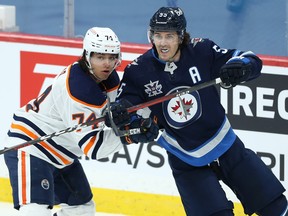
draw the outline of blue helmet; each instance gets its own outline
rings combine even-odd
[[[161,31],[175,31],[179,34],[181,38],[183,38],[186,31],[186,19],[184,15],[184,13],[181,8],[177,7],[161,7],[152,17],[150,20],[150,32]]]

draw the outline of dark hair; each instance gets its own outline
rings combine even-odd
[[[189,33],[187,32],[185,32],[184,35],[183,40],[181,44],[181,46],[186,46],[190,43],[191,39],[191,37]]]
[[[87,51],[84,50],[81,57],[79,58],[77,62],[78,62],[80,66],[83,71],[89,74],[89,70],[85,55],[85,52]]]

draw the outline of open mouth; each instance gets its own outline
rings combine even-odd
[[[160,49],[162,53],[168,53],[169,51],[169,49],[165,49],[167,48],[163,49]]]

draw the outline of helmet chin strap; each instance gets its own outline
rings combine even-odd
[[[91,63],[86,60],[86,64],[90,74],[93,79],[98,83],[100,83],[102,81],[104,80],[102,80],[94,74],[93,70],[90,64]]]
[[[174,62],[172,61],[173,59],[177,54],[180,50],[180,45],[179,45],[174,55],[170,58],[168,62]]]
[[[184,39],[178,38],[180,39],[178,47],[174,55],[170,58],[169,62],[171,62],[171,61],[177,54],[180,50],[183,40]]]
[[[96,82],[96,83],[100,83],[102,80],[103,82],[103,80],[96,76],[93,71],[92,68],[89,68],[89,71],[92,77]]]
[[[89,62],[86,61],[87,66],[90,73],[93,79],[98,83],[102,82],[104,80],[100,78],[94,73],[92,68]],[[110,75],[115,68],[119,66],[120,62],[119,59],[115,64],[109,75]]]

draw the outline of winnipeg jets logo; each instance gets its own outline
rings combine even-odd
[[[184,96],[183,100],[179,95],[178,101],[177,99],[175,106],[171,107],[172,108],[172,112],[174,112],[177,116],[178,114],[181,119],[183,118],[187,119],[190,114],[190,110],[193,106],[193,104],[192,99],[191,99],[187,101],[186,100]]]
[[[201,38],[193,38],[192,37],[191,42],[193,45],[194,48],[196,46],[198,42],[203,42],[203,39]]]
[[[162,86],[163,85],[159,84],[159,80],[152,82],[150,79],[150,83],[149,83],[143,86],[146,88],[145,91],[148,95],[150,97],[155,96],[162,93]]]
[[[200,96],[198,92],[197,91],[189,94],[181,95],[163,103],[163,113],[166,120],[169,125],[174,128],[179,129],[184,127],[194,122],[200,117],[202,113],[202,109]],[[174,92],[180,91],[188,87],[186,87],[181,86],[171,90],[168,94],[170,94]]]

